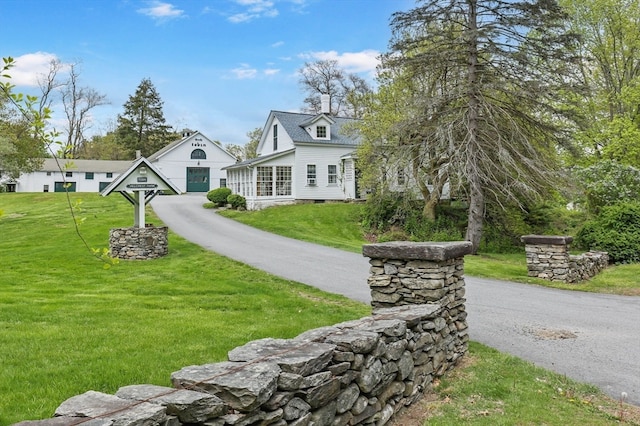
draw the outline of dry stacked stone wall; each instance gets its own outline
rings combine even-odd
[[[168,227],[159,227],[149,226],[144,228],[133,227],[127,228],[119,228],[111,229],[109,241],[111,256],[119,259],[138,260],[143,260],[157,258],[164,256],[168,254]]]
[[[250,342],[229,352],[227,361],[185,367],[171,375],[172,387],[144,384],[121,387],[114,395],[91,391],[68,399],[60,405],[52,419],[20,422],[20,426],[34,425],[43,426],[84,424],[94,426],[179,425],[234,426],[310,426],[385,425],[397,413],[420,398],[433,380],[455,366],[467,350],[467,331],[461,258],[471,248],[467,243],[433,244],[390,243],[364,246],[363,253],[371,257],[372,291],[378,292],[382,275],[388,275],[395,288],[404,294],[394,305],[385,297],[384,303],[374,298],[372,316],[308,331],[292,339],[263,339]],[[410,291],[435,290],[442,292],[408,295]],[[438,272],[435,263],[445,270]]]
[[[596,275],[607,267],[609,259],[606,252],[591,251],[578,255],[570,255],[569,248],[573,238],[569,236],[556,236],[528,235],[520,238],[525,244],[525,248],[528,276],[554,281],[574,283],[587,280]]]

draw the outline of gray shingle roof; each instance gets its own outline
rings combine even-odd
[[[97,173],[110,172],[118,174],[123,172],[129,168],[133,162],[132,160],[126,160],[122,161],[114,160],[92,160],[70,159],[57,159],[58,163],[57,163],[55,158],[45,158],[40,171],[49,172],[60,172],[58,162],[63,171],[80,172],[95,172]]]
[[[355,129],[350,129],[358,120],[349,118],[328,116],[335,123],[330,126],[331,132],[329,140],[321,140],[315,139],[302,127],[317,115],[276,111],[271,111],[275,116],[295,143],[306,143],[330,145],[349,145],[356,146],[360,143],[360,138]]]

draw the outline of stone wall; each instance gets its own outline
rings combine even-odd
[[[589,279],[608,267],[608,253],[592,251],[578,255],[569,255],[569,248],[573,238],[569,236],[552,236],[528,235],[520,238],[525,244],[525,249],[528,272],[528,276],[554,281],[574,283]]]
[[[471,249],[468,243],[425,244],[390,243],[366,245],[362,252],[371,258],[371,279],[374,310],[372,316],[308,331],[292,339],[264,339],[250,342],[229,352],[228,361],[185,367],[171,375],[172,387],[149,385],[125,386],[112,395],[91,391],[68,399],[59,406],[53,419],[23,422],[18,425],[70,425],[75,424],[131,426],[135,425],[280,426],[309,426],[384,425],[397,413],[420,398],[435,378],[454,367],[466,352],[468,339],[464,298],[462,256]],[[392,303],[381,287],[394,289],[403,295]]]
[[[109,244],[112,257],[131,260],[143,260],[157,258],[167,255],[168,251],[168,227],[161,227],[148,226],[144,228],[133,227],[127,228],[116,228],[110,230]]]

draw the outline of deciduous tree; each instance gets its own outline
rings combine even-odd
[[[13,92],[13,86],[10,82],[9,69],[14,66],[14,59],[6,56],[0,69],[0,76],[6,81],[0,81],[0,177],[4,176],[13,179],[18,178],[20,174],[35,171],[40,167],[48,146],[53,140],[52,134],[45,130],[45,122],[51,111],[45,106],[39,107],[37,97],[27,96]]]
[[[256,128],[246,134],[249,139],[249,141],[244,145],[227,144],[225,148],[228,152],[235,156],[239,161],[242,161],[258,157],[257,156],[257,147],[261,138],[262,134],[262,128]]]
[[[581,47],[584,59],[582,63],[583,76],[589,87],[589,96],[579,98],[581,110],[586,113],[577,136],[583,147],[583,163],[592,163],[601,159],[609,159],[640,168],[640,3],[635,0],[561,0],[561,4],[566,8],[570,15],[572,28],[582,36]]]
[[[67,142],[64,148],[64,158],[73,158],[77,157],[82,148],[82,146],[86,141],[85,131],[91,126],[91,111],[97,107],[108,103],[106,95],[101,94],[93,88],[80,86],[79,81],[79,72],[77,64],[69,64],[68,79],[61,87],[61,97],[64,110],[66,117],[66,124],[65,128],[67,136]]]
[[[362,106],[358,101],[362,95],[373,92],[366,80],[355,74],[347,73],[340,68],[336,60],[319,60],[315,62],[306,62],[300,72],[299,82],[306,96],[304,100],[305,111],[315,114],[322,112],[321,95],[325,94],[330,96],[330,114],[336,116],[359,118],[363,111]]]

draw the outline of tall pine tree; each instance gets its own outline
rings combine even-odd
[[[141,81],[134,95],[129,97],[128,101],[124,104],[124,113],[117,118],[117,128],[116,132],[119,144],[124,148],[132,159],[138,149],[143,156],[149,156],[172,141],[175,135],[171,131],[171,127],[166,124],[163,112],[163,102],[150,79],[146,78]]]
[[[423,93],[408,98],[410,114],[406,114],[401,125],[408,132],[397,147],[401,150],[417,152],[418,156],[405,156],[416,161],[445,161],[452,188],[468,202],[468,222],[466,239],[473,243],[474,251],[478,249],[482,233],[486,203],[521,203],[529,197],[534,199],[551,186],[551,177],[555,163],[553,153],[563,134],[557,125],[565,120],[559,107],[563,95],[574,90],[579,79],[575,75],[573,49],[575,38],[565,31],[567,16],[554,0],[421,0],[415,9],[393,15],[392,26],[394,38],[384,64],[397,75],[415,80],[408,86],[415,90],[422,87]],[[422,166],[414,163],[406,169]],[[425,149],[435,149],[424,156]]]

